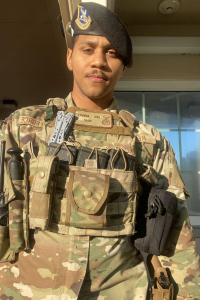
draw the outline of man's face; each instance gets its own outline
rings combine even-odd
[[[67,65],[69,70],[73,71],[74,79],[74,86],[73,91],[75,90],[85,96],[93,100],[97,99],[106,98],[108,97],[109,101],[113,96],[114,88],[119,79],[122,75],[124,70],[124,65],[117,52],[110,44],[106,38],[102,36],[84,35],[80,35],[77,40],[74,47],[73,51],[70,49],[68,49],[67,58]]]

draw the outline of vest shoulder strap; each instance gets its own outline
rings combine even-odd
[[[132,130],[133,130],[134,126],[135,116],[128,111],[126,110],[120,110],[119,113],[119,115],[126,125]]]

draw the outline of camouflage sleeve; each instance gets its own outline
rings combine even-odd
[[[0,141],[5,140],[6,142],[6,150],[12,147],[17,147],[18,145],[19,128],[17,125],[17,121],[14,117],[14,120],[13,117],[15,114],[16,113],[12,113],[10,116],[0,123]]]
[[[31,142],[35,151],[38,152],[38,145],[40,138],[41,132],[44,126],[44,119],[46,115],[45,110],[45,105],[38,105],[32,106],[27,107],[17,110],[13,113],[7,118],[2,123],[0,127],[0,140],[6,140],[6,150],[12,147],[19,147],[23,150],[27,143]]]
[[[158,187],[173,192],[178,197],[178,208],[173,227],[169,236],[167,242],[163,255],[159,257],[163,266],[169,269],[175,284],[175,292],[177,296],[176,300],[189,299],[198,300],[200,297],[200,271],[199,256],[196,249],[193,233],[188,214],[186,199],[189,195],[179,172],[173,149],[168,141],[164,137],[161,133],[156,153],[155,153],[153,166],[158,173]]]

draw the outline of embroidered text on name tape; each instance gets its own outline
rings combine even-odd
[[[38,127],[43,127],[44,123],[44,121],[38,120],[28,116],[20,116],[19,120],[19,124],[21,125],[26,124],[26,125],[30,125]]]
[[[113,124],[112,119],[112,115],[108,113],[103,113],[99,112],[99,113],[90,112],[80,111],[76,111],[75,116],[79,118],[75,121],[75,124],[80,125],[95,127],[101,127],[108,128],[112,128]]]

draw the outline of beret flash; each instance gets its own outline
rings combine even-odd
[[[130,38],[125,27],[116,14],[106,7],[102,5],[96,3],[90,2],[85,2],[78,5],[76,10],[71,21],[71,31],[73,36],[78,35],[95,35],[104,36],[114,48],[122,57],[125,64],[129,69],[132,65],[132,43]]]

